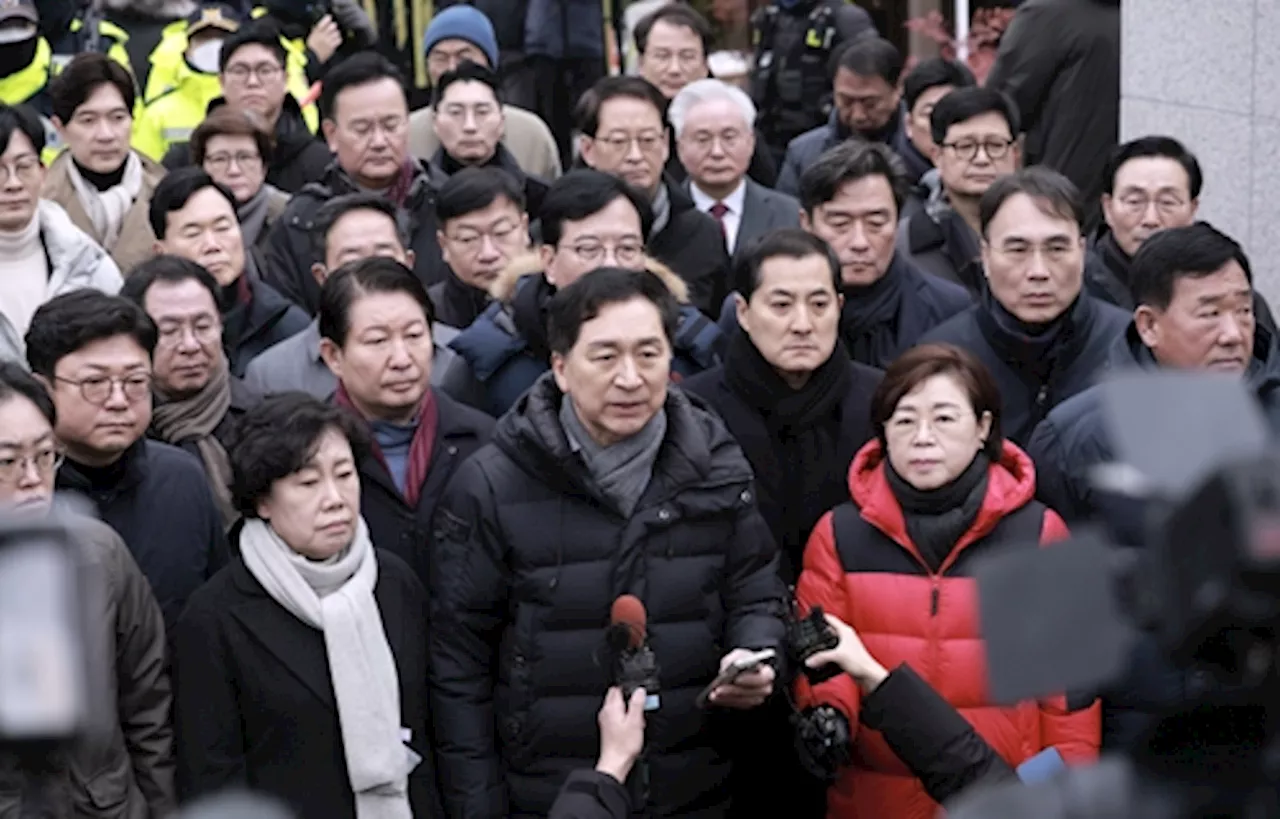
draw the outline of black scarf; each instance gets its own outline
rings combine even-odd
[[[808,535],[823,513],[847,497],[846,474],[855,449],[862,441],[841,441],[841,405],[848,392],[852,376],[850,361],[840,345],[800,389],[793,389],[764,358],[744,331],[731,334],[724,365],[725,383],[749,409],[745,418],[726,411],[726,420],[757,475],[757,491],[763,513],[781,548],[784,576],[789,582],[797,576]]]
[[[883,276],[868,286],[843,286],[844,303],[840,320],[840,334],[853,360],[876,367],[883,368],[899,355],[899,321],[903,298],[903,272],[895,259]]]
[[[448,326],[462,329],[470,326],[486,308],[490,299],[486,292],[464,283],[450,270],[444,280],[440,289],[440,302],[436,307],[436,320]]]
[[[1095,243],[1095,248],[1105,268],[1116,279],[1108,289],[1116,299],[1116,304],[1125,309],[1131,309],[1135,306],[1133,302],[1131,282],[1131,258],[1119,247],[1111,231],[1106,231]]]
[[[525,340],[532,355],[540,361],[550,361],[550,351],[547,336],[547,306],[556,289],[540,273],[526,277],[525,281],[517,284],[517,292],[512,302],[512,319],[517,329]]]
[[[1046,382],[1074,336],[1074,314],[1082,308],[1083,293],[1056,318],[1046,324],[1034,325],[1022,321],[1005,309],[988,290],[981,294],[982,308],[976,313],[981,331],[996,353],[1018,371],[1032,375],[1037,384]]]
[[[980,451],[969,466],[952,482],[933,490],[921,490],[914,487],[898,474],[886,458],[884,462],[886,479],[903,512],[908,536],[932,571],[937,572],[960,539],[974,523],[985,499],[988,481],[989,458]]]

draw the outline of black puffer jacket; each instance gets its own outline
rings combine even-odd
[[[621,594],[636,594],[647,606],[649,640],[661,666],[661,707],[647,716],[651,802],[636,809],[655,816],[720,817],[726,812],[728,765],[722,730],[739,715],[697,709],[696,693],[714,678],[721,657],[735,647],[782,649],[784,588],[778,578],[775,545],[755,505],[750,466],[724,426],[705,405],[672,386],[666,400],[667,430],[648,488],[629,519],[598,494],[568,442],[558,417],[563,396],[548,373],[498,422],[493,441],[460,467],[438,507],[431,575],[431,701],[447,812],[470,819],[546,816],[571,770],[593,767],[600,746],[596,716],[609,683],[602,641],[613,601]]]

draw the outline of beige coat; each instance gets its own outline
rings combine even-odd
[[[550,129],[537,115],[514,106],[504,105],[505,131],[502,142],[524,172],[550,182],[563,174],[557,145]],[[411,113],[408,145],[410,154],[429,162],[441,145],[433,129],[434,111],[430,106]]]
[[[154,255],[153,247],[156,240],[150,225],[148,214],[152,193],[167,171],[159,164],[140,154],[143,166],[143,183],[141,192],[124,218],[119,237],[114,247],[105,248],[126,278],[133,268]],[[73,223],[101,245],[102,237],[95,232],[92,222],[76,194],[68,169],[72,160],[69,151],[65,151],[49,166],[41,197],[59,204],[67,213]]]

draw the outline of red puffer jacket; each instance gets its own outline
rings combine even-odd
[[[987,689],[985,648],[979,632],[976,587],[968,573],[974,557],[989,551],[999,541],[1012,548],[1015,528],[1038,533],[1041,545],[1067,537],[1068,531],[1059,516],[1034,501],[1034,469],[1029,457],[1007,441],[999,461],[990,466],[985,499],[971,528],[960,538],[936,574],[931,572],[908,536],[902,511],[888,484],[879,441],[864,446],[851,464],[849,482],[855,510],[829,512],[819,521],[807,545],[796,594],[803,609],[818,605],[853,626],[872,655],[888,669],[906,662],[971,722],[980,735],[1013,767],[1049,746],[1056,747],[1067,761],[1096,760],[1100,739],[1100,716],[1096,702],[1071,712],[1062,697],[1003,708],[992,704]],[[854,737],[853,761],[828,792],[828,819],[934,819],[939,808],[878,733],[858,724],[860,695],[851,678],[842,675],[811,689],[801,677],[798,693],[802,707],[824,703],[834,706],[847,716]],[[838,547],[832,520],[838,519],[841,531]]]

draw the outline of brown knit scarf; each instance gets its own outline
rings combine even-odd
[[[212,433],[228,412],[231,404],[230,377],[225,357],[220,356],[209,382],[198,392],[184,399],[170,400],[157,388],[157,395],[162,401],[153,411],[152,428],[161,440],[176,445],[189,441],[194,441],[204,465],[215,499],[222,514],[225,526],[229,527],[239,516],[232,505],[230,489],[232,474],[227,452]]]

